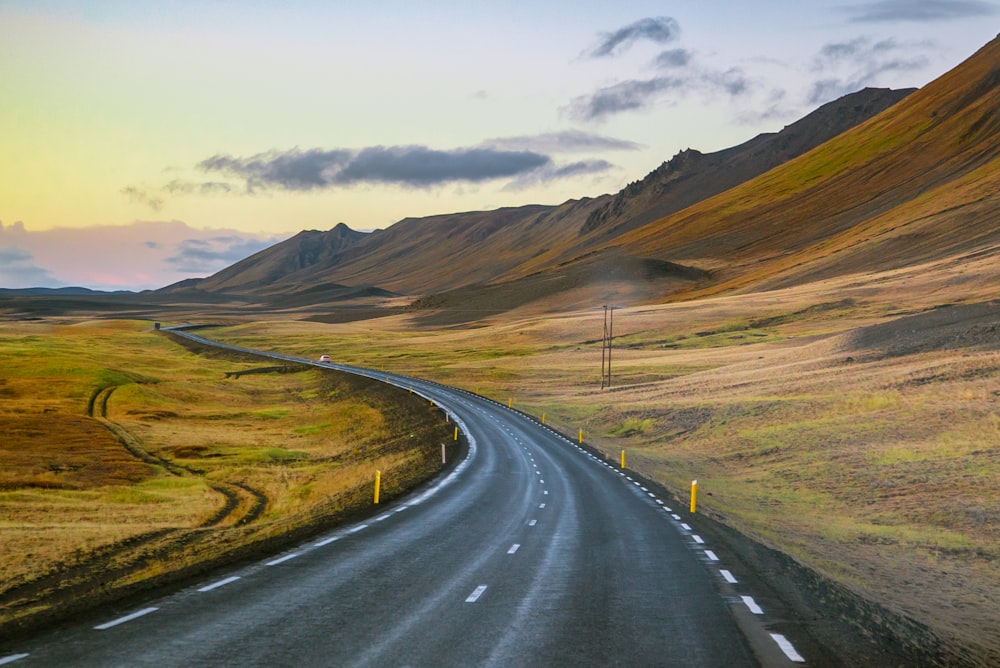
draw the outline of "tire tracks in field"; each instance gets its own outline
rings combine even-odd
[[[191,477],[204,480],[203,472],[154,454],[144,448],[138,438],[119,424],[107,418],[109,397],[120,387],[115,385],[96,389],[92,394],[88,403],[88,416],[100,422],[132,456],[146,463],[163,469],[172,475],[180,477]],[[246,525],[257,519],[266,508],[268,500],[265,494],[243,483],[212,481],[205,482],[225,499],[223,506],[214,514],[195,527],[199,529],[215,527],[231,519],[233,525]],[[247,508],[242,516],[233,519],[233,515],[242,507]]]
[[[157,564],[168,561],[186,546],[196,544],[209,537],[205,529],[247,526],[258,519],[266,509],[268,500],[264,493],[242,482],[207,481],[201,471],[156,455],[145,449],[137,437],[122,426],[108,418],[108,401],[119,385],[94,389],[88,401],[87,416],[97,421],[135,458],[165,471],[173,476],[195,478],[203,481],[224,498],[224,503],[214,514],[194,527],[168,527],[145,532],[83,552],[79,550],[75,557],[56,564],[36,577],[0,588],[0,604],[15,615],[18,609],[29,611],[42,600],[63,602],[58,607],[72,608],[80,597],[98,591],[110,592],[120,583]]]

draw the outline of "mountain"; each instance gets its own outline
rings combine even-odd
[[[306,231],[182,289],[273,298],[296,294],[306,301],[316,285],[377,286],[390,292],[417,296],[467,289],[475,292],[493,282],[529,277],[541,272],[571,265],[567,280],[544,281],[523,294],[579,288],[596,272],[605,278],[647,279],[665,274],[672,282],[704,279],[704,271],[608,255],[594,267],[573,262],[609,239],[745,181],[811,149],[908,96],[912,90],[865,89],[828,104],[779,132],[763,134],[739,146],[709,155],[687,150],[617,194],[569,201],[558,206],[535,205],[407,219],[369,234],[354,232],[341,223],[328,232]]]
[[[301,282],[296,277],[318,265],[337,263],[341,257],[359,245],[369,236],[365,233],[354,231],[344,224],[340,223],[328,232],[304,231],[287,240],[263,250],[237,263],[193,284],[186,281],[167,288],[175,290],[196,288],[200,291],[235,294],[265,292],[282,284],[310,288],[316,284],[305,276]],[[288,288],[280,289],[276,292],[288,292]]]
[[[740,288],[775,288],[848,273],[899,268],[973,251],[997,252],[1000,232],[1000,36],[963,63],[883,113],[767,173],[675,213],[629,231],[604,244],[603,250],[685,264],[712,271],[713,280],[684,296],[690,297]]]
[[[591,214],[581,231],[585,234],[600,229],[606,234],[633,229],[668,215],[749,180],[814,148],[892,106],[916,90],[911,88],[898,90],[866,88],[828,103],[777,133],[762,134],[741,145],[706,155],[692,149],[682,151],[641,180],[628,185],[609,202]]]

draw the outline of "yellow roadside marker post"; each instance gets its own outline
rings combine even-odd
[[[697,495],[698,480],[693,480],[691,484],[690,511],[693,515],[696,511]]]
[[[625,469],[626,465],[626,458],[625,451],[626,450],[622,449],[621,454],[621,469]]]
[[[459,430],[457,426],[454,429],[454,441],[458,441],[459,434]]]
[[[377,505],[379,504],[380,488],[380,471],[376,470],[375,474],[374,497],[374,504]]]
[[[579,431],[579,444],[583,444],[583,431],[581,428]]]
[[[509,398],[508,403],[508,408],[512,408],[512,398]]]
[[[545,414],[543,411],[541,418],[541,424],[544,425],[545,423]]]

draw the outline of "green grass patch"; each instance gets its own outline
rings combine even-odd
[[[302,426],[294,428],[293,433],[302,435],[311,434],[315,434],[330,430],[333,425],[330,423],[321,423],[321,424]]]

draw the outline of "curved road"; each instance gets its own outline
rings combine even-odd
[[[785,638],[767,633],[752,598],[739,591],[735,577],[669,505],[631,478],[531,418],[464,391],[416,379],[270,353],[270,357],[370,375],[422,394],[449,412],[469,440],[467,459],[423,493],[385,506],[380,515],[316,539],[258,564],[220,573],[195,586],[133,608],[115,610],[98,619],[42,635],[0,657],[0,664],[61,666],[713,666],[791,665],[800,658]],[[217,344],[189,333],[181,334],[205,343]]]

